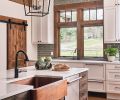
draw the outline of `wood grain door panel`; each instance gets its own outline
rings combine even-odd
[[[21,50],[26,51],[26,32],[23,25],[9,24],[8,25],[7,29],[8,27],[8,40],[7,38],[8,42],[8,65],[7,69],[11,69],[15,67],[15,55],[17,51]],[[24,62],[24,56],[25,55],[21,54],[19,56],[19,66],[25,66],[26,64]]]

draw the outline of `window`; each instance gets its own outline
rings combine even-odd
[[[87,57],[103,57],[103,26],[95,26],[91,27],[84,27],[84,56]]]
[[[83,19],[84,17],[84,21],[97,20],[103,20],[103,9],[98,8],[96,9],[84,9],[83,14],[84,14]]]
[[[75,50],[77,47],[77,28],[61,28],[60,31],[60,56],[74,56],[72,55],[76,56],[76,52],[74,55]]]
[[[71,4],[66,6],[60,5],[59,5],[57,9],[55,9],[55,47],[55,53],[54,51],[55,57],[68,57],[75,58],[72,56],[76,56],[78,58],[87,58],[85,57],[92,58],[96,58],[103,57],[103,51],[104,47],[103,38],[104,33],[103,32],[103,2],[97,1],[92,3],[87,2],[85,3],[84,4],[83,2],[84,6],[81,4]],[[91,8],[90,5],[90,3],[91,4]]]
[[[60,11],[60,22],[72,22],[77,21],[77,14],[76,10],[69,10],[65,11],[67,10],[64,10]]]

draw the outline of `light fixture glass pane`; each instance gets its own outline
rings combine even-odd
[[[97,20],[102,20],[103,18],[103,9],[97,9]]]
[[[95,17],[97,17],[96,13],[96,9],[91,9],[90,12],[90,20],[96,20],[97,18]]]
[[[90,17],[89,12],[89,10],[84,10],[83,13],[84,21],[85,21],[89,20],[89,15]]]

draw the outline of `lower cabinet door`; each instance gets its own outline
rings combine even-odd
[[[70,83],[68,82],[67,95],[65,98],[65,100],[80,100],[80,94],[79,81],[80,83],[79,78],[74,79],[77,81],[72,81]],[[77,80],[77,79],[78,79],[79,80]]]
[[[107,81],[107,92],[110,93],[118,93],[119,95],[120,91],[120,82],[117,82]]]
[[[105,92],[105,81],[93,80],[88,80],[88,91],[95,92]]]
[[[30,92],[26,92],[22,93],[15,95],[15,100],[30,100]]]
[[[21,93],[7,98],[1,100],[30,100],[30,92],[23,92],[25,93]]]
[[[13,96],[9,97],[1,100],[15,100],[15,96]]]

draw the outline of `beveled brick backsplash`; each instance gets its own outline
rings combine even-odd
[[[37,48],[37,52],[38,58],[40,57],[47,56],[51,56],[52,58],[51,51],[52,53],[54,49],[54,45],[52,44],[38,44]]]

